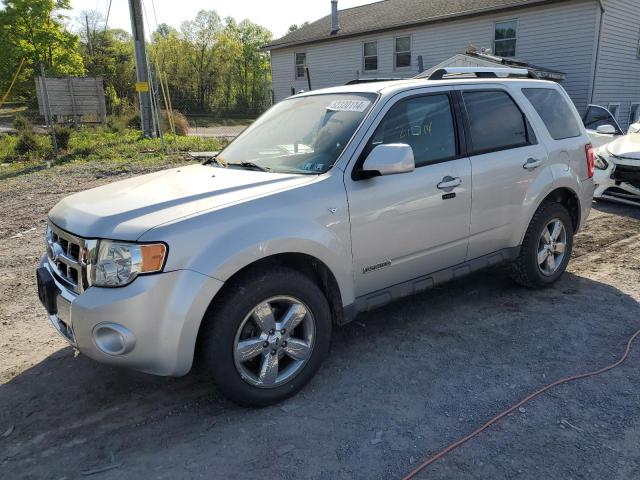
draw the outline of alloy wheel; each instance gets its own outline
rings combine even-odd
[[[312,312],[301,300],[288,296],[276,296],[260,302],[246,315],[239,327],[234,340],[233,352],[236,369],[245,382],[260,388],[274,388],[287,382],[300,372],[310,358],[314,345],[316,324]]]
[[[567,245],[567,233],[563,222],[559,218],[554,218],[543,229],[539,240],[537,258],[538,265],[542,274],[546,276],[550,276],[556,273],[564,261]]]

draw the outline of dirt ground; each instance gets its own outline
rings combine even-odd
[[[244,478],[376,479],[399,478],[425,457],[465,434],[533,390],[557,378],[609,364],[620,355],[629,336],[640,327],[640,209],[596,203],[586,229],[579,234],[570,270],[555,287],[538,292],[515,287],[501,269],[483,272],[359,317],[356,321],[335,331],[331,354],[312,383],[297,396],[280,405],[259,410],[241,409],[222,398],[213,386],[195,374],[179,379],[158,378],[99,365],[74,352],[55,334],[37,300],[34,271],[42,253],[46,211],[67,194],[139,172],[105,176],[88,167],[84,169],[54,169],[1,181],[0,189],[0,479],[117,479]],[[640,478],[640,341],[624,365],[602,376],[563,386],[537,399],[423,472],[419,478],[506,478],[621,479]]]

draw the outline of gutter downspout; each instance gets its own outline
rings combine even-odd
[[[596,83],[597,74],[599,66],[599,58],[601,39],[604,17],[605,11],[604,6],[602,0],[598,0],[600,11],[599,25],[596,34],[596,39],[595,58],[594,62],[593,75],[591,80],[589,100],[588,104],[593,104],[594,99],[594,95]]]

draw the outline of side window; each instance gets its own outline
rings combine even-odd
[[[582,131],[570,107],[565,99],[557,90],[546,88],[531,88],[522,90],[525,95],[543,121],[546,127],[553,139],[558,140],[580,136]]]
[[[494,54],[500,57],[513,57],[516,55],[517,27],[517,20],[509,20],[511,21],[497,22],[495,23],[494,34]]]
[[[371,42],[363,42],[363,69],[366,73],[366,71],[378,71],[378,60],[377,45],[377,41],[373,41]]]
[[[409,144],[413,148],[415,162],[417,167],[452,158],[457,155],[455,128],[450,100],[448,94],[436,94],[422,97],[416,97],[399,101],[387,113],[369,141],[364,152],[365,157],[376,146],[381,144],[402,143]]]
[[[618,115],[620,107],[620,103],[610,103],[607,108],[613,117],[614,119],[618,120]]]
[[[496,90],[492,91],[463,91],[463,96],[469,122],[473,153],[478,154],[524,146],[532,143],[530,139],[529,127],[525,117],[513,100],[506,92]]]
[[[408,36],[404,37],[399,37],[395,38],[395,69],[410,67],[411,65],[411,37]]]
[[[296,78],[305,78],[306,74],[305,67],[306,69],[306,53],[295,53],[295,72]]]
[[[608,110],[603,107],[595,105],[590,105],[587,110],[583,118],[584,125],[587,129],[596,130],[599,126],[608,125],[614,126],[618,134],[622,134],[616,120]]]

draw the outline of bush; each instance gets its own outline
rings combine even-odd
[[[55,132],[57,144],[59,149],[64,150],[68,150],[69,140],[73,130],[67,126],[55,126]]]
[[[27,130],[23,130],[20,134],[17,141],[15,149],[16,153],[20,155],[25,155],[38,149],[38,144],[34,133]]]
[[[139,113],[136,113],[132,115],[127,119],[127,127],[133,129],[140,130],[141,128],[141,118]]]
[[[28,118],[26,116],[22,115],[17,115],[14,119],[13,123],[13,127],[19,132],[28,131],[32,131],[32,124]]]
[[[175,130],[176,135],[184,136],[188,135],[189,129],[189,124],[187,118],[181,113],[177,111],[173,111],[173,119]],[[169,116],[167,111],[163,109],[162,114],[162,124],[163,132],[166,133],[172,132],[169,123]]]

